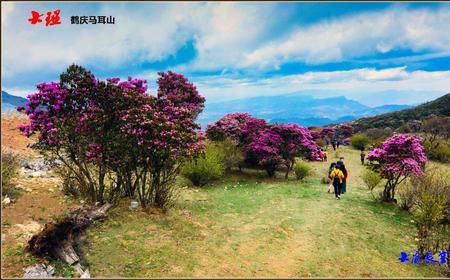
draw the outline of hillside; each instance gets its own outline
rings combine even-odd
[[[351,123],[358,130],[363,130],[375,127],[376,128],[390,127],[395,129],[408,122],[418,120],[422,120],[426,118],[431,115],[441,115],[450,116],[450,93],[437,99],[420,105],[416,107],[379,115],[372,117],[367,117],[356,120]]]
[[[349,99],[343,96],[324,98],[314,98],[310,96],[297,94],[287,94],[289,95],[264,96],[228,101],[217,103],[207,103],[204,111],[199,117],[199,121],[203,127],[219,119],[224,115],[228,113],[241,112],[247,112],[258,118],[263,118],[272,123],[277,122],[285,123],[290,122],[296,123],[304,126],[323,125],[335,122],[350,121],[363,117],[370,116],[402,109],[408,108],[408,105],[387,105],[376,107],[368,107],[354,100]]]
[[[9,110],[16,110],[14,109],[18,106],[25,106],[25,104],[27,101],[27,99],[22,97],[11,95],[4,91],[2,91],[2,112]]]

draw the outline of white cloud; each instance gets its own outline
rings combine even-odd
[[[363,13],[332,20],[326,20],[308,27],[298,27],[285,38],[275,40],[247,54],[242,66],[251,67],[270,68],[275,69],[285,62],[297,61],[312,64],[319,64],[327,62],[337,62],[353,58],[387,52],[396,49],[409,49],[415,51],[429,50],[440,51],[450,51],[450,33],[447,28],[450,24],[450,9],[446,8],[435,10],[424,9],[420,10],[411,10],[397,7],[390,10]]]
[[[2,2],[1,5],[1,15],[2,19],[1,21],[2,25],[5,24],[7,18],[10,16],[14,9],[14,3],[12,2]]]
[[[285,62],[303,62],[314,64],[347,60],[377,53],[383,53],[397,49],[410,49],[414,51],[429,50],[442,53],[450,52],[450,8],[412,10],[398,7],[376,12],[367,12],[319,22],[305,27],[285,24],[286,36],[273,28],[285,11],[275,4],[248,5],[241,3],[190,3],[140,4],[132,9],[126,4],[101,3],[96,11],[69,4],[62,7],[63,25],[50,27],[30,25],[24,18],[29,17],[31,3],[2,3],[2,23],[12,23],[4,27],[3,72],[8,76],[40,70],[59,70],[74,62],[108,69],[126,64],[130,66],[147,61],[157,61],[166,59],[189,41],[193,42],[197,55],[193,62],[175,67],[179,71],[211,70],[232,71],[239,69],[277,69]],[[83,26],[68,24],[69,16],[78,14],[99,15],[112,15],[116,17],[116,25],[98,25]]]
[[[434,99],[446,93],[450,93],[450,71],[407,71],[406,67],[399,67],[379,70],[368,68],[355,69],[346,71],[314,72],[277,77],[254,79],[233,74],[189,78],[197,87],[200,93],[207,98],[207,102],[214,102],[251,97],[296,93],[312,95],[319,98],[342,95],[360,102],[369,106],[377,106],[387,104],[416,104]],[[153,71],[148,71],[141,73],[137,73],[132,76],[148,80],[149,92],[155,93],[157,88],[156,81],[157,73]],[[24,97],[36,89],[32,88],[3,88],[8,93]]]
[[[301,92],[306,94],[311,93],[317,97],[327,97],[341,95],[357,100],[368,105],[399,104],[413,104],[433,99],[443,94],[450,92],[450,71],[436,71],[432,72],[422,71],[414,71],[408,72],[404,67],[379,70],[366,68],[345,71],[315,72],[254,80],[232,76],[216,76],[193,79],[201,94],[205,95],[208,101],[212,102],[258,96],[283,94]],[[383,96],[377,99],[376,95],[383,92]]]
[[[23,20],[28,17],[31,9],[21,2],[15,10],[15,16],[7,20],[16,21],[5,28],[6,41],[4,50],[5,56],[4,71],[8,76],[41,69],[55,70],[74,62],[86,65],[94,64],[98,67],[110,68],[127,64],[131,67],[136,64],[146,61],[160,61],[177,52],[183,45],[192,40],[198,54],[195,65],[205,69],[236,65],[243,53],[250,48],[254,48],[264,34],[271,21],[266,19],[272,10],[270,4],[258,6],[240,5],[233,3],[166,3],[162,5],[141,4],[136,10],[126,5],[102,4],[98,11],[84,11],[68,5],[61,9],[63,24],[51,27],[32,25]],[[69,15],[113,15],[116,19],[116,25],[72,25],[68,22]]]

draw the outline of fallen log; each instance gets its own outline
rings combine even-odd
[[[41,232],[33,236],[28,243],[27,250],[32,254],[41,257],[49,256],[58,258],[75,267],[80,274],[86,273],[84,272],[79,263],[80,259],[74,249],[74,247],[78,242],[82,234],[94,221],[106,217],[106,213],[111,206],[110,204],[105,204],[101,206],[88,206],[78,208],[72,211],[65,217],[46,224]]]

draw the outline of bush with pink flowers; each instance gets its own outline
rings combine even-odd
[[[233,140],[237,146],[243,148],[245,159],[247,166],[258,166],[264,168],[267,172],[269,176],[274,176],[276,169],[281,165],[285,166],[286,172],[285,177],[287,178],[292,169],[296,157],[301,157],[312,160],[319,160],[319,151],[311,133],[308,129],[295,124],[275,124],[269,125],[262,119],[255,118],[246,113],[235,113],[233,114],[228,114],[213,124],[207,126],[206,134],[209,139],[215,141],[219,141],[227,137]]]
[[[181,75],[171,72],[161,73],[158,82],[159,88],[156,97],[147,93],[146,81],[132,78],[121,82],[119,78],[112,78],[101,81],[83,67],[72,65],[60,77],[60,82],[42,83],[37,86],[38,92],[28,96],[27,108],[22,108],[29,117],[30,124],[18,127],[27,137],[35,133],[39,134],[38,141],[33,147],[51,159],[58,159],[71,169],[80,187],[86,190],[87,198],[92,202],[114,201],[123,193],[134,197],[136,190],[143,207],[154,206],[164,208],[169,205],[171,196],[170,186],[178,172],[180,159],[195,156],[202,147],[202,136],[198,134],[199,125],[194,120],[202,110],[205,99],[199,95],[194,85]]]
[[[371,162],[374,169],[379,172],[381,176],[387,180],[382,195],[382,200],[390,202],[395,200],[395,190],[397,186],[409,176],[422,176],[425,164],[427,160],[422,143],[422,138],[416,136],[405,134],[401,134],[392,137],[385,141],[380,148],[376,148],[368,153],[367,159]]]

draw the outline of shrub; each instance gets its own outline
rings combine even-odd
[[[325,139],[323,138],[318,138],[314,140],[317,146],[321,147],[325,147],[327,144]]]
[[[322,177],[320,182],[322,183],[320,184],[325,184],[329,185],[331,182],[331,180],[327,177]]]
[[[409,125],[408,124],[405,124],[401,125],[398,129],[397,127],[397,132],[400,133],[411,133],[412,131]]]
[[[319,150],[309,130],[296,124],[267,124],[265,120],[252,117],[251,115],[244,113],[236,113],[232,114],[227,114],[216,122],[207,126],[206,133],[208,139],[215,141],[221,141],[228,137],[234,142],[236,146],[243,148],[245,159],[245,163],[249,166],[258,166],[264,168],[270,177],[274,176],[276,170],[280,165],[284,166],[286,171],[285,178],[287,178],[295,162],[295,158],[300,156],[314,160],[319,160]]]
[[[335,137],[338,141],[342,141],[343,139],[351,137],[354,133],[354,129],[351,125],[343,123],[336,127]]]
[[[2,149],[1,153],[2,153],[1,175],[2,185],[2,194],[4,194],[8,192],[11,186],[11,180],[16,176],[19,166],[18,160],[18,156],[15,154]]]
[[[179,162],[187,158],[195,157],[202,148],[202,135],[198,134],[199,125],[194,121],[203,108],[205,99],[199,94],[195,86],[183,76],[170,71],[158,73],[158,90],[156,95],[147,94],[146,81],[129,77],[125,82],[118,78],[98,79],[90,72],[81,66],[71,65],[60,77],[59,82],[43,83],[37,85],[37,92],[28,96],[25,112],[31,124],[18,127],[27,137],[35,133],[39,133],[39,141],[32,147],[44,153],[49,160],[59,159],[65,165],[72,168],[79,186],[89,190],[87,200],[93,203],[116,199],[113,195],[120,195],[120,190],[131,184],[138,194],[142,207],[154,206],[161,208],[167,208],[172,198],[171,187],[179,171]]]
[[[255,158],[260,166],[264,168],[270,177],[274,176],[276,170],[279,165],[284,165],[286,169],[285,177],[287,180],[289,172],[292,170],[296,157],[302,157],[313,160],[320,160],[319,150],[313,140],[309,130],[296,124],[274,124],[255,135],[250,143],[244,147],[247,155]]]
[[[412,208],[412,213],[417,231],[417,244],[420,253],[423,257],[428,250],[432,253],[436,253],[440,250],[444,250],[450,248],[450,241],[448,237],[450,233],[450,176],[444,167],[428,170],[423,176],[411,179],[411,184],[415,186],[417,191]]]
[[[206,127],[206,134],[207,138],[213,141],[220,141],[224,140],[228,138],[235,142],[238,146],[242,146],[246,143],[249,142],[255,133],[267,126],[266,120],[256,118],[247,113],[238,112],[238,113],[227,114],[220,119],[214,123],[210,124]]]
[[[363,172],[361,177],[364,183],[371,192],[380,184],[382,179],[380,175],[376,172],[369,169],[365,169]]]
[[[409,181],[405,181],[404,183],[399,186],[398,194],[400,198],[400,203],[399,205],[401,209],[408,211],[412,208],[414,203],[417,198],[418,190],[418,186],[417,184],[413,184]]]
[[[425,139],[424,144],[425,152],[428,158],[431,159],[446,163],[450,161],[450,143],[449,141],[441,140],[434,140],[432,143],[429,139]]]
[[[385,129],[379,128],[371,128],[367,130],[366,130],[364,134],[367,136],[368,136],[372,143],[379,144],[380,144],[385,140],[393,135],[393,133],[392,129],[388,128],[383,128]]]
[[[223,162],[223,157],[222,150],[217,144],[213,143],[208,143],[205,148],[204,153],[198,157],[185,162],[181,170],[181,174],[192,182],[196,186],[203,186],[223,176],[225,169]]]
[[[355,148],[359,150],[361,150],[365,148],[369,143],[370,141],[368,137],[364,135],[360,134],[358,134],[351,137],[351,145]]]
[[[309,175],[310,175],[312,168],[305,162],[301,160],[297,160],[293,168],[294,171],[297,179],[299,180],[303,180],[305,178]]]
[[[433,147],[435,141],[442,139],[446,140],[450,138],[450,117],[446,116],[439,116],[433,115],[424,120],[421,129],[425,134],[427,139]]]
[[[419,137],[406,134],[401,134],[392,137],[383,143],[381,147],[373,149],[368,155],[368,160],[371,161],[371,167],[376,171],[380,172],[381,177],[386,179],[386,183],[382,195],[382,200],[388,202],[395,202],[395,188],[409,176],[418,176],[422,175],[425,164],[427,160],[422,143],[422,139]]]
[[[222,162],[226,172],[228,172],[233,168],[238,167],[240,163],[244,160],[242,149],[236,145],[233,141],[228,138],[225,139],[225,140],[217,142],[216,143],[217,148],[220,150],[220,154],[222,158]]]

